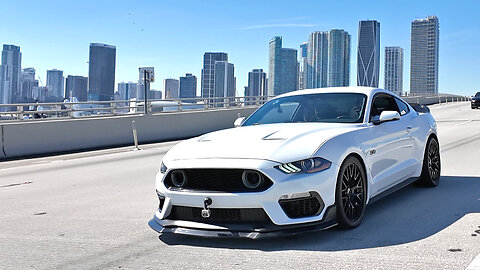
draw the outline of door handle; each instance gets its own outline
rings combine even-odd
[[[406,129],[407,132],[410,132],[414,129],[410,126],[407,126]]]

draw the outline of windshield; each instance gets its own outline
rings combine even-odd
[[[283,123],[306,122],[350,123],[359,123],[363,122],[363,118],[366,99],[366,95],[357,93],[324,93],[320,94],[310,94],[306,95],[290,96],[274,99],[266,103],[247,119],[243,126],[262,124]]]
[[[476,97],[480,97],[480,92],[477,92],[475,96]]]

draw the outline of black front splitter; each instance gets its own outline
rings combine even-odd
[[[158,218],[154,216],[148,223],[152,229],[161,234],[178,234],[187,235],[210,238],[242,238],[255,239],[275,237],[290,236],[304,233],[324,230],[336,226],[337,224],[336,216],[334,215],[335,211],[335,207],[331,207],[330,211],[327,211],[324,218],[320,221],[307,223],[303,223],[291,225],[271,225],[268,229],[256,230],[232,230],[230,229],[220,230],[202,229],[167,225],[163,226],[157,222]]]

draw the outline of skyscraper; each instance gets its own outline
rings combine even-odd
[[[305,89],[306,87],[306,83],[308,67],[308,53],[309,43],[305,42],[304,43],[300,45],[300,50],[299,71],[299,81],[298,85],[299,85],[298,89]]]
[[[119,96],[120,100],[129,100],[137,97],[137,83],[131,82],[119,82],[118,85],[117,89],[119,93],[120,97]]]
[[[282,37],[276,36],[269,41],[269,55],[268,88],[268,95],[277,95],[296,90],[298,89],[298,73],[297,50],[288,48],[282,48]]]
[[[98,43],[90,43],[89,64],[89,78],[88,99],[95,101],[106,101],[113,100],[115,77],[116,51],[116,47],[114,46]]]
[[[357,70],[357,86],[379,87],[380,49],[380,23],[375,20],[367,20],[365,21],[359,21],[358,36]]]
[[[349,74],[350,63],[350,35],[346,31],[338,29],[334,29],[329,32],[328,76],[327,81],[328,87],[349,86],[349,79],[350,73]]]
[[[215,84],[214,88],[215,90],[214,97],[236,97],[236,92],[234,70],[234,65],[225,61],[215,61]]]
[[[411,25],[411,62],[410,75],[410,93],[437,94],[438,92],[439,44],[439,19],[435,16],[430,16],[426,18],[414,20]]]
[[[201,96],[205,98],[210,98],[215,96],[215,61],[228,61],[228,54],[223,52],[206,52],[204,55],[203,67],[201,76]]]
[[[264,69],[253,69],[252,71],[248,73],[248,85],[246,88],[245,97],[250,96],[263,96],[267,95],[266,90],[266,80],[267,74],[262,70]]]
[[[306,83],[306,88],[309,89],[327,87],[328,69],[328,59],[329,45],[328,47],[329,33],[322,31],[317,31],[310,34],[309,40],[308,59],[308,69]]]
[[[33,102],[33,87],[38,87],[38,80],[35,80],[35,69],[33,68],[26,68],[22,70],[20,80],[20,97],[18,101],[18,102],[22,103],[26,103]]]
[[[11,104],[17,101],[20,97],[20,86],[21,64],[21,54],[19,46],[12,45],[8,45],[4,44],[3,46],[1,63],[0,68],[0,104]]]
[[[64,82],[63,71],[55,69],[51,69],[53,70],[47,70],[47,82],[46,86],[48,87],[49,91],[49,96],[54,98],[54,100],[58,101],[62,101],[64,97]]]
[[[164,89],[163,93],[164,95],[164,99],[178,99],[179,97],[179,80],[173,79],[169,78],[171,79],[164,79]]]
[[[391,47],[385,47],[385,63],[384,80],[385,78],[384,87],[385,89],[393,92],[398,95],[401,95],[403,91],[403,48],[396,46]]]
[[[70,75],[66,78],[65,91],[65,98],[69,98],[71,101],[73,97],[75,97],[79,100],[77,101],[83,102],[87,101],[87,94],[88,78],[83,76],[74,76]]]
[[[185,77],[180,77],[179,96],[181,98],[194,98],[196,97],[197,85],[197,80],[196,76],[195,76],[190,73],[186,73]]]

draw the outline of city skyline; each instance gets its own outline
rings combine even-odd
[[[318,16],[316,10],[322,7],[321,3],[311,2],[308,10],[295,6],[259,4],[245,16],[248,4],[230,3],[226,6],[219,1],[212,1],[208,6],[192,1],[186,10],[181,3],[150,3],[150,8],[146,10],[126,1],[119,1],[115,6],[95,2],[99,9],[93,12],[88,8],[88,3],[67,3],[23,1],[22,9],[18,9],[19,2],[7,2],[2,5],[2,15],[8,20],[18,22],[0,29],[0,44],[14,44],[22,47],[23,57],[22,67],[34,67],[44,84],[47,70],[54,68],[64,71],[64,76],[73,75],[88,76],[88,44],[96,41],[117,46],[117,60],[116,81],[137,81],[137,67],[142,66],[155,66],[157,80],[151,88],[162,89],[162,78],[178,78],[188,72],[201,78],[202,54],[209,51],[223,51],[229,53],[230,61],[236,65],[237,93],[247,85],[248,72],[256,68],[268,69],[268,40],[275,35],[284,36],[284,46],[298,49],[300,44],[308,40],[308,35],[314,31],[341,28],[352,34],[350,84],[354,86],[356,78],[356,50],[358,21],[374,18],[382,24],[380,59],[384,59],[384,46],[399,46],[405,49],[404,91],[409,91],[410,35],[410,22],[434,14],[442,20],[439,72],[439,91],[452,91],[459,94],[468,94],[476,88],[475,75],[480,72],[480,68],[473,64],[480,60],[478,55],[471,56],[467,51],[479,49],[480,28],[474,19],[474,11],[480,8],[479,1],[464,1],[460,4],[431,1],[414,2],[408,1],[399,5],[387,4],[380,1],[373,1],[366,3],[355,3],[340,1],[329,4],[332,11]],[[60,16],[54,20],[35,20],[36,14],[54,9]],[[224,21],[212,28],[213,18],[209,18],[204,11],[208,8],[218,12],[216,20]],[[57,33],[47,40],[42,35],[48,29]],[[380,87],[383,87],[383,62],[380,66]],[[168,14],[158,19],[159,10]],[[185,35],[185,30],[193,28],[191,35]],[[73,9],[77,11],[73,16],[68,10]],[[104,17],[111,19],[109,23],[104,23]],[[224,8],[227,12],[220,12]]]

